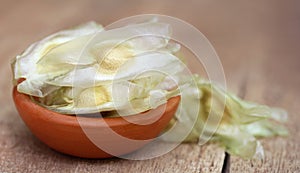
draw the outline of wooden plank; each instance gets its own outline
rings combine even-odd
[[[202,147],[184,144],[167,155],[154,159],[143,161],[129,161],[117,159],[99,160],[91,160],[79,159],[59,154],[51,150],[34,138],[19,118],[14,108],[10,95],[11,86],[7,85],[11,82],[11,74],[8,66],[9,59],[19,53],[31,43],[46,35],[63,28],[87,21],[94,20],[106,24],[126,16],[144,13],[159,13],[179,17],[198,27],[212,42],[221,58],[227,77],[228,88],[235,93],[239,93],[247,99],[253,100],[275,106],[285,107],[290,113],[290,120],[288,124],[292,135],[287,139],[283,138],[268,139],[263,141],[266,152],[266,159],[264,163],[260,163],[253,161],[244,161],[235,157],[231,157],[231,172],[272,172],[276,171],[285,172],[299,170],[299,136],[297,132],[299,128],[296,123],[300,121],[297,115],[299,111],[298,105],[299,101],[298,97],[299,80],[296,76],[299,72],[299,36],[299,9],[299,1],[295,0],[284,1],[274,0],[254,2],[250,1],[228,1],[224,2],[212,1],[195,1],[188,3],[184,1],[135,1],[129,2],[118,0],[113,0],[105,3],[98,1],[34,1],[14,2],[9,0],[1,2],[0,23],[0,60],[1,88],[0,97],[0,171],[15,172],[27,172],[36,171],[45,172],[49,170],[53,172],[92,172],[97,171],[110,172],[127,170],[133,172],[138,172],[142,170],[148,172],[168,171],[177,172],[221,172],[224,156],[224,151],[214,145],[209,145]]]
[[[246,161],[236,157],[231,157],[231,172],[239,172],[243,171],[250,172],[296,172],[300,170],[300,153],[299,155],[300,147],[300,142],[299,127],[300,117],[297,115],[300,110],[298,104],[300,100],[298,94],[298,89],[300,85],[291,85],[287,83],[284,83],[279,80],[271,80],[267,77],[272,75],[268,74],[269,75],[264,75],[248,81],[248,87],[246,91],[246,99],[253,100],[275,106],[283,107],[289,111],[289,119],[286,125],[291,133],[287,138],[281,137],[266,139],[262,140],[262,145],[264,146],[265,154],[265,159],[263,162],[256,160],[250,160]],[[296,79],[291,76],[290,75],[290,79]],[[272,71],[273,75],[278,75],[273,72]]]
[[[284,107],[289,113],[289,119],[286,125],[290,131],[290,135],[286,138],[280,137],[261,140],[265,150],[265,160],[262,162],[255,160],[246,161],[236,157],[231,157],[231,172],[239,172],[243,171],[250,172],[296,172],[300,170],[300,153],[299,155],[300,147],[300,142],[299,127],[300,117],[297,115],[300,110],[298,104],[300,100],[298,92],[300,82],[298,78],[290,74],[290,72],[296,74],[299,68],[295,69],[289,68],[295,63],[299,63],[291,60],[290,58],[285,59],[290,62],[290,66],[286,66],[284,70],[279,70],[271,69],[271,64],[274,63],[274,57],[268,59],[268,64],[265,68],[268,70],[257,69],[258,64],[249,67],[254,70],[262,72],[257,77],[258,73],[253,73],[247,82],[246,99],[253,100],[273,106]],[[285,79],[276,77],[273,76],[281,76],[281,73],[285,73]],[[280,65],[281,61],[276,62]]]
[[[92,1],[88,2],[84,1],[37,1],[15,2],[11,1],[3,2],[1,6],[4,10],[5,3],[9,9],[1,11],[0,22],[1,27],[0,32],[0,70],[1,74],[0,111],[0,172],[107,172],[143,172],[221,172],[224,158],[224,153],[222,149],[214,145],[207,145],[202,147],[195,144],[183,144],[171,152],[163,156],[149,160],[139,161],[133,161],[115,158],[113,159],[97,160],[81,159],[60,154],[50,149],[33,136],[19,117],[14,107],[11,97],[11,71],[8,65],[11,58],[18,54],[31,43],[51,33],[61,29],[94,19],[104,24],[108,24],[118,19],[123,17],[141,13],[150,12],[162,13],[170,11],[176,7],[176,4],[168,2],[171,6],[163,2],[138,1],[134,2],[127,2],[119,0],[115,0],[104,3],[97,1]]]
[[[261,27],[270,27],[270,30],[264,31],[257,29],[253,32],[263,32],[263,38],[252,37],[254,40],[252,46],[253,53],[248,54],[253,58],[247,60],[248,64],[246,68],[248,72],[245,84],[245,99],[252,100],[272,106],[281,107],[285,108],[289,113],[289,119],[286,125],[291,133],[287,138],[281,137],[272,138],[261,140],[265,151],[265,161],[253,160],[246,161],[236,157],[231,157],[231,172],[299,172],[300,168],[300,137],[299,132],[300,128],[299,124],[300,120],[299,113],[300,110],[299,105],[300,100],[299,96],[300,80],[299,76],[300,63],[299,58],[300,52],[299,48],[300,40],[299,32],[300,28],[300,24],[296,22],[300,15],[299,11],[294,8],[295,4],[286,5],[281,3],[282,7],[277,7],[281,12],[282,16],[278,16],[277,20],[267,24],[270,25]],[[274,11],[267,15],[279,15]],[[272,30],[273,25],[278,27]],[[289,14],[295,14],[292,16]]]

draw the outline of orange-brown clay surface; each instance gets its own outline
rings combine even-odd
[[[15,86],[13,92],[14,101],[19,114],[34,135],[50,147],[60,152],[75,156],[87,158],[104,158],[121,155],[137,150],[159,135],[162,130],[166,127],[176,111],[180,101],[180,96],[169,99],[167,103],[153,110],[140,114],[128,116],[125,119],[121,117],[109,118],[101,118],[81,117],[61,114],[47,109],[38,105],[31,100],[29,96],[18,92]],[[96,142],[97,146],[93,143]]]

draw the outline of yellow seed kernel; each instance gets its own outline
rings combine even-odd
[[[99,70],[100,71],[104,73],[115,73],[129,58],[133,57],[133,53],[131,49],[127,46],[120,45],[122,46],[112,47],[114,48],[108,47],[100,53],[100,57],[101,56],[99,64],[100,65]]]
[[[102,86],[99,86],[95,87],[86,89],[82,92],[81,93],[77,101],[77,106],[80,107],[98,106],[110,101],[110,95],[106,89]]]

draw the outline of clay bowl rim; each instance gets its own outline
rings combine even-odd
[[[29,95],[21,93],[17,90],[17,86],[14,86],[13,91],[13,99],[26,107],[31,107],[36,114],[30,116],[39,116],[36,118],[42,119],[49,122],[49,123],[58,124],[69,126],[90,127],[95,127],[99,128],[101,126],[106,127],[114,127],[125,126],[133,123],[130,121],[125,120],[127,119],[134,120],[135,122],[142,121],[152,120],[152,116],[147,116],[148,111],[143,113],[131,115],[126,116],[126,119],[122,117],[87,117],[74,115],[62,114],[48,109],[39,105],[32,101]],[[163,118],[166,113],[171,111],[175,108],[177,110],[180,103],[181,96],[175,96],[169,99],[168,99],[166,103],[160,106],[164,106],[166,107],[162,115],[160,115],[159,119]],[[19,111],[24,111],[24,109],[19,109]],[[157,121],[150,123],[153,124],[157,122]],[[103,126],[102,123],[107,124]],[[23,106],[18,106],[21,107]],[[151,114],[151,109],[150,111]],[[139,125],[141,124],[136,124]]]

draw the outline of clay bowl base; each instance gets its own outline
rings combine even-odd
[[[18,92],[15,86],[13,92],[13,97],[15,104],[20,116],[35,136],[47,145],[55,150],[69,155],[86,158],[107,158],[126,154],[136,150],[142,147],[160,134],[160,133],[167,125],[172,118],[176,111],[180,101],[180,95],[169,99],[167,103],[147,112],[139,114],[127,116],[125,120],[123,117],[107,118],[83,117],[61,114],[44,108],[33,102],[29,96]]]

